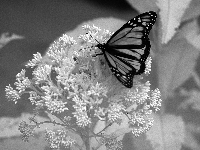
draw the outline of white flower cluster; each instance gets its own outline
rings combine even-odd
[[[98,65],[100,65],[98,57],[89,57],[88,55],[96,50],[94,46],[98,40],[101,42],[111,36],[111,32],[104,30],[102,34],[98,33],[102,30],[99,28],[94,26],[92,27],[87,25],[82,28],[87,31],[87,35],[80,35],[79,39],[84,41],[86,44],[85,48],[81,48],[75,51],[73,45],[77,43],[70,37],[65,34],[50,46],[46,56],[42,57],[40,53],[34,54],[34,59],[28,62],[26,66],[34,69],[32,74],[34,78],[28,79],[25,75],[25,70],[22,70],[16,77],[18,82],[15,82],[16,90],[13,89],[10,85],[6,87],[6,95],[8,99],[12,100],[16,103],[22,94],[28,93],[30,96],[28,100],[39,109],[45,109],[49,112],[57,117],[60,113],[64,114],[63,124],[58,124],[65,126],[66,129],[71,129],[77,134],[83,135],[80,137],[89,138],[84,135],[90,136],[91,131],[90,127],[95,125],[96,120],[106,120],[111,124],[116,123],[120,124],[124,117],[128,118],[127,124],[132,128],[132,132],[136,137],[149,130],[153,124],[153,118],[148,117],[154,111],[158,111],[161,105],[160,92],[158,89],[151,91],[149,81],[143,84],[139,82],[135,82],[133,88],[129,89],[119,87],[113,82],[104,76],[103,72]],[[65,130],[57,130],[56,132],[48,130],[46,133],[47,140],[50,144],[51,148],[59,148],[60,145],[71,146],[75,141],[70,138]],[[114,150],[113,142],[121,147],[121,143],[113,139],[110,142],[104,143],[109,148]],[[22,129],[27,129],[28,125],[24,125]],[[83,128],[83,131],[79,131],[78,128]],[[20,130],[24,133],[29,130]],[[98,69],[99,74],[94,70]],[[86,133],[86,128],[90,129]],[[91,48],[87,46],[91,44]],[[65,118],[71,118],[68,120]]]
[[[46,129],[46,135],[45,133],[46,139],[46,140],[49,144],[51,146],[49,147],[54,149],[58,149],[61,147],[59,146],[63,146],[67,148],[73,145],[74,143],[75,145],[75,140],[71,138],[71,137],[67,135],[68,133],[64,130],[58,130],[54,131]]]

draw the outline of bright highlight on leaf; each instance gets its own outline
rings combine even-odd
[[[166,43],[175,35],[176,31],[176,30],[179,26],[181,22],[181,20],[183,16],[186,9],[188,8],[191,1],[192,0],[157,0],[157,5],[160,10],[160,15],[162,26],[162,41],[160,41],[164,44],[168,44]]]

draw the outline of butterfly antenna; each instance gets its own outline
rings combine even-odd
[[[91,35],[90,33],[90,37],[94,39],[95,39],[95,41],[99,44],[100,44],[96,39],[91,36]]]
[[[90,36],[91,38],[95,39],[95,40],[98,44],[102,44],[100,43],[96,40],[96,39],[91,36],[91,33]],[[104,53],[97,53],[99,54],[95,54],[95,58],[97,55],[102,55]],[[94,47],[98,47],[96,46],[94,46]],[[92,47],[93,47],[93,46],[92,46]]]

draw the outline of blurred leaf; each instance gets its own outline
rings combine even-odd
[[[180,150],[182,146],[182,143],[184,143],[185,131],[185,125],[181,117],[176,116],[172,115],[167,115],[160,118],[157,116],[156,118],[155,116],[154,124],[152,128],[146,133],[147,139],[148,140],[149,140],[154,150]]]
[[[200,44],[199,40],[200,42],[199,27],[197,23],[197,20],[194,20],[194,21],[186,25],[183,29],[183,34],[187,40],[188,42],[189,43],[195,47],[196,48],[200,50]]]
[[[100,142],[99,144],[97,140],[101,140],[100,139],[99,137],[94,138],[96,137],[92,137],[90,141],[90,144],[91,148],[94,147],[99,147],[97,146],[101,147],[98,149],[101,150],[105,149],[105,146],[100,146]],[[94,133],[98,133],[104,129],[105,127],[105,121],[103,121],[99,120],[96,124],[94,129]]]
[[[156,11],[158,10],[156,6],[156,0],[127,0],[133,8],[137,10],[138,11],[140,12],[138,13],[143,13],[149,11]]]
[[[195,18],[200,15],[200,1],[198,0],[192,0],[190,3],[190,4],[189,8],[187,8],[184,15],[182,19],[182,21],[185,21]]]
[[[176,28],[178,28],[181,22],[181,18],[182,18],[186,9],[188,8],[191,1],[192,0],[158,0],[157,5],[159,7],[160,11],[160,15],[162,26],[162,43],[166,43],[165,44],[173,37],[176,32]]]
[[[63,122],[56,116],[51,114],[50,112],[46,111],[45,112],[48,117],[49,117],[50,121],[53,121],[51,122],[55,121],[57,123],[63,124]]]
[[[162,91],[162,95],[164,99],[168,96],[172,94],[171,92],[176,88],[182,84],[189,78],[193,75],[196,63],[197,57],[198,59],[199,52],[196,48],[189,44],[188,43],[184,38],[176,36],[167,46],[163,46],[162,50],[164,53],[159,56],[158,59],[158,73],[160,78],[159,80],[160,90]]]
[[[24,37],[16,34],[9,35],[9,33],[2,33],[0,36],[0,49],[4,47],[5,45],[14,40],[24,39]]]
[[[186,139],[184,143],[184,146],[189,148],[190,149],[195,150],[199,150],[200,148],[200,144],[198,140],[197,138],[196,140],[196,136],[199,132],[200,134],[200,127],[196,125],[188,123],[186,126],[187,131],[185,139]]]
[[[179,108],[186,109],[187,109],[190,105],[193,110],[195,110],[200,111],[200,92],[196,91],[192,91],[188,92],[184,90],[181,91],[181,96],[185,96],[189,98],[180,104]]]

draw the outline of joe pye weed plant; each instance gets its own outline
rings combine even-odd
[[[8,99],[16,103],[23,94],[29,94],[29,100],[35,107],[33,117],[29,118],[30,122],[22,121],[19,126],[19,130],[22,134],[22,139],[27,142],[30,136],[34,136],[34,131],[41,126],[51,122],[60,128],[56,130],[45,129],[46,140],[51,148],[59,149],[63,146],[72,150],[96,150],[103,147],[109,150],[117,150],[123,148],[122,139],[125,133],[132,132],[136,137],[143,133],[147,132],[153,125],[153,113],[159,110],[161,104],[160,93],[159,89],[151,90],[149,81],[142,83],[142,76],[135,76],[133,87],[130,89],[125,88],[111,73],[103,56],[98,54],[102,52],[96,47],[97,41],[102,43],[109,39],[112,34],[107,30],[102,30],[98,27],[86,25],[83,28],[87,34],[80,35],[78,43],[70,37],[65,34],[49,46],[46,56],[42,57],[40,53],[34,54],[34,58],[27,63],[26,67],[33,69],[32,76],[32,80],[25,76],[26,71],[24,69],[16,75],[15,90],[10,84],[6,88],[6,95]],[[37,121],[37,116],[42,110],[59,119],[59,123],[55,120],[40,122]],[[148,75],[151,69],[151,58],[149,57],[146,62],[145,76]]]

